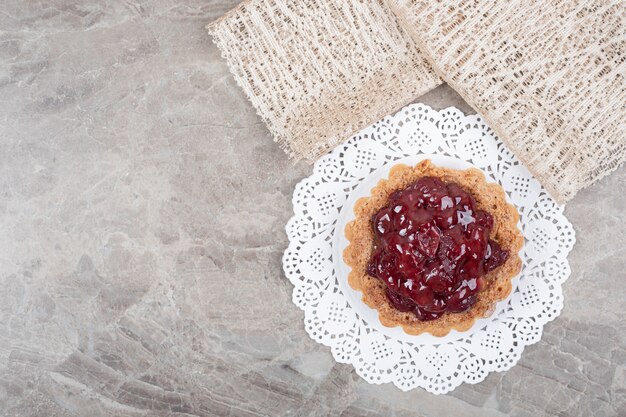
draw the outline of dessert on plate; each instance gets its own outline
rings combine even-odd
[[[483,174],[478,169],[456,170],[435,166],[428,159],[412,167],[400,164],[392,167],[388,179],[383,179],[372,189],[369,197],[359,199],[354,206],[356,218],[346,226],[346,234],[349,244],[344,252],[344,260],[351,269],[348,280],[351,287],[363,293],[364,303],[378,310],[381,323],[388,327],[401,326],[407,334],[430,333],[435,336],[444,336],[451,330],[466,331],[477,319],[491,315],[497,302],[507,297],[511,291],[511,281],[521,270],[521,261],[518,254],[523,244],[523,237],[517,227],[519,216],[515,207],[506,202],[503,189],[495,183],[487,183]]]

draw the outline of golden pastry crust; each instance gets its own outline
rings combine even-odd
[[[435,166],[427,159],[412,167],[401,164],[393,166],[387,179],[383,179],[372,189],[369,197],[359,199],[354,205],[355,220],[347,224],[345,233],[349,243],[343,254],[344,261],[352,268],[348,278],[350,286],[363,294],[362,300],[369,306],[378,310],[380,322],[387,327],[401,326],[406,333],[416,335],[427,332],[435,336],[444,336],[452,330],[467,331],[477,319],[491,315],[497,302],[506,298],[512,290],[511,280],[519,273],[522,263],[518,253],[523,245],[523,237],[517,226],[519,215],[514,206],[506,202],[504,191],[500,186],[494,183],[487,183],[484,176],[480,170],[473,168],[461,171]],[[439,178],[446,183],[455,182],[474,196],[477,208],[486,211],[492,215],[494,224],[490,237],[504,249],[509,251],[509,257],[505,263],[482,277],[484,287],[478,292],[476,303],[468,310],[462,313],[451,313],[447,312],[437,319],[430,321],[420,321],[411,312],[400,312],[389,303],[385,293],[385,283],[367,274],[366,269],[374,247],[374,239],[370,220],[375,213],[388,204],[388,197],[394,191],[404,189],[423,176],[433,176]]]

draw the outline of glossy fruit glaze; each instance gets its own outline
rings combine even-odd
[[[418,319],[426,321],[436,319],[446,312],[463,312],[472,306],[481,287],[481,277],[504,263],[510,254],[489,238],[493,225],[493,216],[482,210],[477,210],[474,198],[457,184],[453,183],[444,184],[440,179],[433,177],[423,177],[404,190],[394,192],[389,199],[389,204],[377,212],[372,219],[372,225],[376,240],[375,248],[368,266],[368,274],[381,280],[387,285],[387,296],[393,306],[400,311],[414,313]]]

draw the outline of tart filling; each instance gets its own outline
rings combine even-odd
[[[445,312],[463,312],[472,306],[482,285],[481,278],[488,272],[503,264],[510,254],[489,237],[494,225],[492,216],[484,210],[477,209],[474,197],[455,182],[446,184],[438,178],[426,176],[421,178],[405,189],[394,192],[389,198],[389,204],[378,211],[372,218],[372,230],[375,237],[374,251],[370,259],[367,271],[370,276],[381,279],[386,285],[386,294],[389,301],[398,311],[414,313],[418,320],[435,320]]]

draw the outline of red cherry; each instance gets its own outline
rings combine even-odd
[[[391,210],[388,208],[384,208],[377,213],[374,217],[373,222],[373,226],[374,230],[377,235],[382,236],[391,231]]]
[[[468,226],[466,233],[467,249],[467,256],[468,262],[471,261],[478,263],[477,270],[482,271],[482,262],[485,256],[487,249],[489,237],[489,231],[481,226],[474,224]],[[477,273],[481,276],[484,272]]]
[[[414,310],[416,306],[414,302],[408,298],[404,297],[396,292],[387,289],[386,293],[388,298],[393,306],[397,309],[402,312],[406,312]]]
[[[441,230],[445,230],[449,228],[458,223],[458,218],[456,208],[448,208],[444,210],[441,210],[433,214],[433,218],[436,224]]]
[[[474,198],[457,184],[452,183],[448,184],[447,188],[449,195],[453,198],[456,205],[458,209],[462,210],[467,208],[473,211],[475,206],[475,202]]]
[[[398,273],[391,273],[385,277],[381,277],[382,281],[386,284],[388,288],[394,291],[398,291],[400,287],[401,289],[402,283],[402,275]]]
[[[425,304],[422,308],[430,312],[440,313],[445,311],[447,307],[447,302],[445,297],[441,297],[437,296],[438,297],[433,298],[433,300],[430,304],[426,305]]]
[[[412,253],[412,245],[409,243],[408,238],[395,234],[391,234],[382,240],[384,249],[385,250],[396,255],[408,255]]]
[[[409,209],[413,209],[417,208],[422,207],[423,203],[423,194],[416,190],[408,189],[403,191],[402,191],[398,197],[397,202],[403,204],[409,208]]]
[[[429,270],[425,273],[424,278],[424,283],[434,291],[440,293],[445,292],[447,288],[452,287],[455,283],[455,279],[450,273],[445,270],[440,261],[435,261],[429,265]]]
[[[467,260],[459,271],[459,273],[467,276],[468,277],[478,277],[485,274],[485,270],[482,262],[475,260]]]
[[[414,284],[412,288],[408,292],[409,297],[418,305],[422,306],[426,306],[432,304],[434,296],[432,289],[418,282]]]
[[[421,271],[421,267],[416,263],[414,257],[409,254],[405,254],[400,256],[399,255],[397,262],[398,270],[403,274],[405,278],[415,278],[419,275]]]
[[[465,258],[468,251],[467,241],[460,225],[455,225],[449,229],[445,230],[442,235],[440,244],[437,256],[446,271],[451,273],[455,271]]]
[[[440,232],[438,228],[432,223],[427,223],[418,227],[416,231],[417,239],[416,239],[418,248],[421,252],[423,254],[428,257],[433,257],[436,255],[440,240]]]
[[[462,312],[466,310],[475,303],[476,298],[475,295],[478,289],[476,278],[468,281],[464,281],[457,290],[448,296],[447,303],[447,310],[451,312]]]
[[[485,257],[484,264],[485,270],[488,272],[494,269],[503,264],[507,260],[509,255],[508,251],[502,250],[500,246],[496,242],[489,240],[488,246]]]
[[[418,207],[410,211],[408,215],[412,223],[416,228],[423,224],[427,223],[431,220],[433,216],[431,212],[427,209]]]
[[[397,204],[393,205],[391,209],[391,215],[392,226],[394,230],[398,230],[405,229],[410,226],[410,219],[408,215],[409,210],[407,206],[398,202]]]
[[[419,307],[415,307],[414,313],[419,320],[424,321],[429,321],[434,320],[440,317],[443,313],[444,312],[433,312],[427,311]]]

